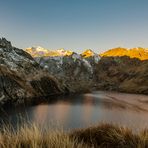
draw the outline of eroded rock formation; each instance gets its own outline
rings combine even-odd
[[[41,68],[33,58],[27,53],[20,49],[13,47],[12,47],[11,43],[4,38],[3,38],[1,39],[0,40],[0,104],[10,103],[14,104],[21,103],[25,102],[26,100],[34,97],[38,97],[52,95],[61,93],[61,90],[59,89],[57,81]]]

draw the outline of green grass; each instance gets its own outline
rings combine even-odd
[[[84,129],[79,129],[69,132],[65,132],[61,130],[54,130],[46,129],[46,130],[41,128],[35,124],[29,125],[30,124],[25,124],[17,130],[18,131],[12,129],[5,126],[0,133],[0,148],[91,148],[89,147],[96,148],[147,148],[148,146],[148,130],[144,130],[138,133],[133,133],[130,129],[117,126],[109,124],[102,124]]]

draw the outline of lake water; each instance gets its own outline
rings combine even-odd
[[[146,95],[129,94],[123,93],[112,92],[98,91],[95,92],[78,95],[66,96],[50,98],[46,103],[42,103],[38,105],[26,107],[19,107],[11,109],[3,110],[0,113],[0,124],[2,125],[4,121],[6,124],[8,120],[14,126],[21,124],[20,122],[20,118],[24,120],[29,120],[30,122],[34,122],[44,127],[46,127],[51,124],[56,126],[59,125],[65,130],[71,129],[78,128],[86,127],[104,122],[117,124],[129,127],[135,130],[139,129],[148,128],[148,96]]]

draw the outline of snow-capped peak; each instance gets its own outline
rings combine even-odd
[[[37,47],[30,47],[25,49],[25,51],[32,55],[34,57],[40,57],[45,56],[43,57],[48,56],[70,56],[73,52],[69,50],[64,50],[63,48],[55,50],[49,50],[39,46],[35,46]]]

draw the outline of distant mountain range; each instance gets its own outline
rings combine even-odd
[[[131,58],[137,58],[141,60],[147,60],[148,58],[148,48],[141,48],[141,47],[129,49],[118,47],[119,48],[114,48],[107,51],[103,53],[99,54],[94,52],[90,49],[85,50],[84,52],[80,54],[83,58],[86,58],[94,56],[107,57],[114,57],[118,56],[120,57],[125,56],[129,56]],[[73,54],[74,52],[70,50],[64,50],[63,48],[61,49],[54,50],[50,50],[43,48],[39,46],[37,47],[30,47],[24,50],[34,57],[45,57],[52,56],[50,57],[59,56],[69,56]]]
[[[49,56],[68,56],[72,54],[73,52],[69,50],[65,50],[61,48],[62,49],[53,50],[49,50],[39,46],[35,47],[30,47],[25,49],[26,53],[27,52],[34,57],[38,57]]]
[[[67,50],[63,49],[52,51],[57,54],[52,54],[51,50],[47,50],[47,54],[36,54],[34,58],[39,65],[49,72],[49,74],[53,76],[60,82],[60,86],[65,90],[69,92],[76,92],[83,91],[88,89],[95,88],[99,90],[107,90],[120,91],[134,93],[141,93],[148,94],[148,50],[143,48],[139,48],[127,49],[118,47],[118,48],[111,49],[101,54],[96,53],[89,49],[85,50],[82,54],[75,53],[69,50],[70,55],[67,55]],[[32,48],[29,49],[32,51]],[[37,51],[39,50],[34,50]]]

